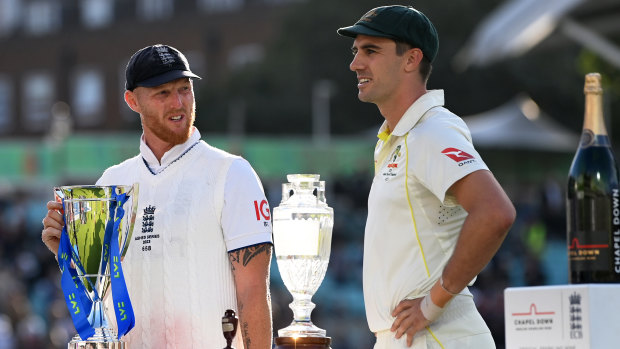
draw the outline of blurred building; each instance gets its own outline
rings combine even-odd
[[[45,202],[52,198],[51,188],[56,185],[93,183],[103,169],[135,154],[140,130],[139,119],[123,102],[125,64],[136,50],[151,44],[164,43],[180,49],[188,58],[194,71],[204,79],[196,88],[226,79],[228,74],[248,64],[262,59],[271,38],[278,32],[280,20],[294,4],[305,0],[0,0],[0,176],[0,349],[43,348],[64,348],[75,332],[64,303],[59,283],[60,275],[56,261],[41,242],[41,219],[46,213]],[[317,167],[331,170],[320,171],[334,188],[329,200],[343,218],[335,228],[332,270],[326,276],[324,290],[315,297],[321,305],[313,315],[317,324],[326,328],[340,349],[370,347],[373,336],[366,328],[361,291],[361,225],[365,219],[364,199],[354,202],[350,199],[368,190],[370,175],[357,180],[351,173],[372,166],[371,161],[362,160],[372,153],[372,144],[348,140],[333,140],[330,147],[308,150],[304,140],[248,139],[243,154],[261,175],[268,196],[275,206],[279,199],[280,182],[284,173],[316,171]],[[274,260],[271,273],[275,330],[286,326],[293,316],[287,306],[289,295],[281,280]],[[209,143],[225,149],[231,148],[226,137],[209,137]],[[284,156],[273,156],[274,152],[281,149]]]
[[[51,132],[61,133],[69,127],[78,131],[139,129],[138,119],[123,102],[124,70],[129,57],[140,48],[154,43],[166,43],[183,51],[192,65],[193,70],[208,81],[217,81],[236,68],[261,59],[267,42],[277,29],[275,25],[291,4],[302,0],[202,0],[184,1],[162,0],[0,0],[0,138],[17,137],[38,138]],[[71,114],[72,125],[63,125],[68,118]]]

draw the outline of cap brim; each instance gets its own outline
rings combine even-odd
[[[179,70],[173,70],[163,74],[152,77],[143,81],[136,83],[136,86],[147,87],[155,87],[169,82],[177,79],[184,78],[191,78],[200,79],[202,78],[189,71]]]
[[[338,29],[337,32],[340,35],[354,38],[358,35],[364,35],[397,39],[395,36],[384,33],[360,24],[355,24],[355,25]]]

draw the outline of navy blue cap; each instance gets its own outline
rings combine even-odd
[[[135,53],[130,59],[126,68],[126,78],[125,89],[131,91],[137,87],[155,87],[183,77],[202,79],[191,71],[186,57],[178,50],[173,47],[166,45],[157,44],[143,48]]]

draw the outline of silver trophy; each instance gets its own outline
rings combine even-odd
[[[311,300],[324,278],[330,257],[333,222],[333,209],[327,206],[325,195],[325,181],[319,181],[320,176],[316,174],[292,174],[287,176],[289,183],[283,183],[282,202],[273,211],[273,228],[274,248],[280,274],[285,285],[293,297],[293,301],[290,305],[294,315],[294,320],[289,326],[278,331],[280,337],[320,337],[326,337],[326,331],[315,326],[311,321],[310,315],[315,305]]]
[[[138,200],[138,183],[131,186],[66,186],[53,188],[57,201],[64,201],[64,214],[66,225],[66,231],[69,239],[72,257],[71,263],[75,267],[79,281],[85,286],[86,293],[92,304],[91,309],[86,309],[89,323],[94,329],[94,335],[88,338],[80,338],[79,334],[74,337],[68,345],[68,349],[126,349],[126,344],[117,338],[117,330],[111,326],[110,317],[107,313],[103,299],[109,297],[111,281],[110,263],[106,263],[106,258],[110,258],[110,254],[103,246],[109,246],[110,236],[105,242],[106,228],[109,224],[114,224],[115,216],[116,195],[126,194],[126,200],[122,206],[124,214],[118,225],[118,243],[121,259],[126,253],[130,242],[136,215]]]

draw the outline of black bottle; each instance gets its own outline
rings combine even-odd
[[[620,194],[618,169],[604,123],[602,96],[601,77],[598,73],[586,74],[584,93],[586,101],[583,130],[579,147],[574,158],[569,172],[567,194],[567,228],[569,267],[569,282],[573,284],[584,283],[620,283]]]

